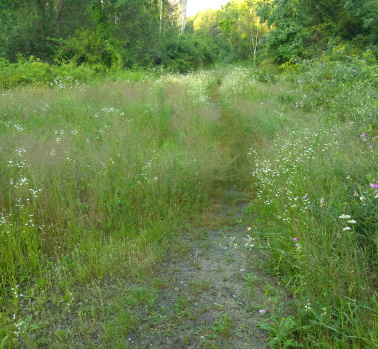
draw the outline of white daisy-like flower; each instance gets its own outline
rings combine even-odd
[[[339,218],[344,219],[349,219],[352,217],[350,215],[342,214],[343,215],[339,216]]]

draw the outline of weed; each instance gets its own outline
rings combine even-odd
[[[250,293],[254,292],[254,289],[256,281],[257,281],[255,277],[252,273],[248,273],[245,277],[244,275],[243,278],[245,281],[248,287]]]
[[[292,339],[294,333],[298,330],[298,326],[294,317],[293,316],[289,316],[284,318],[270,318],[271,323],[265,322],[260,324],[259,327],[269,332],[270,336],[268,343],[271,347],[286,348],[291,348],[300,347],[299,343]]]
[[[227,251],[225,253],[226,258],[226,262],[229,263],[235,262],[233,261],[235,260],[231,252]]]
[[[196,317],[189,311],[189,307],[190,303],[188,299],[185,299],[180,293],[177,300],[177,301],[174,306],[177,319],[181,321],[181,320],[186,318],[189,319],[194,320]]]
[[[200,294],[203,292],[205,292],[211,289],[211,283],[208,281],[203,280],[201,279],[197,279],[199,280],[194,280],[189,283],[189,286],[192,292],[196,294]]]
[[[231,317],[226,313],[220,315],[218,320],[213,322],[215,323],[210,327],[212,328],[214,332],[219,334],[224,338],[228,338],[230,337],[232,333],[233,323]]]

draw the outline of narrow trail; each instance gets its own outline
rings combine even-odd
[[[246,206],[245,195],[240,192],[228,190],[228,203],[215,204],[207,219],[210,223],[210,227],[195,228],[188,231],[183,242],[172,246],[170,255],[159,271],[159,276],[162,280],[158,297],[153,312],[149,311],[142,314],[138,329],[128,335],[130,348],[186,348],[190,349],[211,348],[233,348],[237,349],[250,348],[262,349],[268,347],[266,343],[267,333],[258,327],[268,313],[281,302],[283,293],[279,292],[274,280],[265,275],[261,267],[265,257],[257,248],[255,239],[250,235],[243,210]]]

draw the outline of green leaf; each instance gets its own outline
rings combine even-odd
[[[6,343],[9,337],[10,336],[5,336],[2,340],[0,344],[0,349],[6,348],[5,347]]]

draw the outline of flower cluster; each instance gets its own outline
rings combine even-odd
[[[221,87],[220,88],[222,99],[225,103],[230,103],[234,100],[239,98],[245,94],[252,86],[256,85],[256,81],[253,77],[250,69],[242,67],[235,67],[223,78]]]
[[[375,190],[374,190],[373,194],[375,199],[377,199],[378,197],[378,183],[376,183],[372,182],[371,184],[370,182],[370,187],[373,189],[377,189]]]
[[[248,234],[246,234],[246,238],[243,238],[244,242],[244,246],[249,249],[250,249],[254,248],[255,244],[255,238],[252,237]]]
[[[358,223],[354,220],[350,218],[352,217],[350,215],[342,214],[342,215],[338,217],[341,219],[347,220],[347,223],[351,224],[355,224]],[[348,231],[353,229],[349,226],[347,226],[343,228],[343,231]]]
[[[157,86],[163,86],[167,84],[177,85],[183,88],[186,96],[190,99],[192,103],[196,104],[200,104],[208,102],[208,85],[212,82],[214,78],[214,74],[210,71],[199,71],[190,75],[168,74],[164,74],[157,80],[153,86],[154,89]]]
[[[79,87],[82,91],[86,91],[85,90],[86,85],[84,83],[80,83],[79,81],[74,79],[72,76],[68,75],[64,77],[59,76],[55,78],[52,82],[48,83],[51,89],[56,89],[62,91],[62,90],[71,89],[75,87]]]

